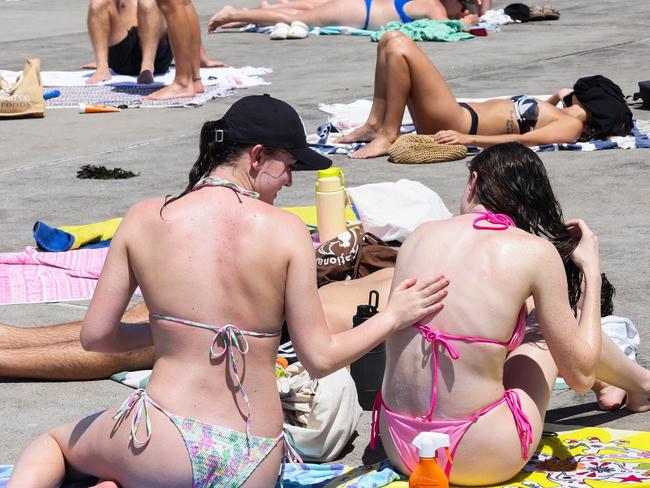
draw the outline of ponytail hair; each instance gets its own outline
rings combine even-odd
[[[189,193],[200,180],[211,173],[216,167],[220,166],[233,165],[240,155],[252,146],[249,144],[244,144],[232,141],[222,140],[218,140],[217,131],[226,129],[226,122],[222,119],[212,121],[207,121],[202,127],[200,134],[200,151],[197,159],[190,171],[188,184],[184,191],[176,196],[167,195],[165,202],[160,210],[161,218],[163,209],[167,205]]]
[[[581,293],[580,289],[582,272],[570,257],[580,238],[571,234],[565,226],[561,208],[554,195],[544,166],[537,154],[530,149],[518,143],[511,142],[492,146],[484,150],[471,160],[468,166],[470,171],[477,173],[476,195],[479,202],[489,210],[496,213],[503,213],[511,217],[519,228],[533,234],[547,239],[555,246],[563,262],[566,273],[570,306],[575,309]]]

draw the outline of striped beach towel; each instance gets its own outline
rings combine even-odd
[[[32,247],[27,247],[25,252],[13,253],[0,253],[0,305],[27,303],[53,302],[91,299],[109,248],[89,249],[61,252],[41,252]]]

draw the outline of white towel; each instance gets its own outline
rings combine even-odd
[[[245,88],[269,83],[264,81],[261,76],[269,73],[273,70],[266,68],[257,68],[248,66],[240,68],[229,67],[219,68],[201,68],[200,73],[204,86],[220,85],[237,88]],[[42,86],[85,86],[85,81],[94,74],[95,70],[87,70],[83,71],[41,71]],[[137,85],[137,76],[115,75],[109,80],[100,84],[108,85]],[[172,67],[167,73],[156,75],[154,84],[144,86],[169,85],[173,80],[176,72]],[[0,70],[0,75],[4,77],[11,84],[22,72],[18,71],[12,71]]]
[[[505,14],[504,9],[492,9],[485,12],[480,18],[481,23],[483,23],[494,26],[499,26],[515,22],[509,15]]]
[[[610,316],[602,317],[601,322],[602,329],[617,345],[626,355],[630,360],[636,360],[636,351],[640,344],[640,335],[632,320],[628,318],[611,315]]]
[[[359,127],[365,123],[369,115],[372,104],[371,100],[360,99],[350,103],[338,103],[330,104],[320,103],[318,107],[320,111],[330,114],[329,122],[340,131],[344,133],[352,129]],[[412,125],[413,123],[407,108],[403,118],[402,125]]]

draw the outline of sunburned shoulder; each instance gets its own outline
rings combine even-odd
[[[306,226],[302,220],[294,214],[283,209],[258,202],[261,204],[255,210],[254,217],[262,228],[261,230],[271,232],[276,231],[281,232],[284,236],[308,234]]]
[[[141,218],[146,217],[154,213],[158,216],[165,202],[165,198],[161,197],[157,197],[159,198],[154,198],[140,201],[136,203],[131,207],[127,213],[126,218]]]

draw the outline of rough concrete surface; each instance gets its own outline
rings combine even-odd
[[[140,109],[105,115],[81,115],[70,109],[51,109],[44,119],[0,121],[0,251],[19,251],[32,244],[31,227],[37,219],[55,225],[88,223],[122,215],[136,200],[177,192],[185,186],[186,175],[198,152],[198,130],[204,121],[219,116],[240,96],[267,92],[292,103],[301,114],[309,132],[327,119],[317,108],[318,102],[347,102],[371,96],[376,45],[365,38],[337,36],[310,37],[301,41],[270,42],[264,34],[221,33],[203,38],[209,54],[234,66],[264,66],[274,69],[266,78],[271,84],[207,103],[198,109]],[[547,93],[572,84],[580,76],[600,73],[615,79],[627,95],[637,89],[636,81],[650,78],[646,63],[650,44],[645,21],[649,9],[645,2],[556,0],[563,17],[558,21],[505,26],[487,37],[459,43],[423,43],[421,47],[439,67],[457,96],[480,97],[527,93]],[[650,150],[613,150],[590,153],[557,152],[541,154],[566,217],[582,217],[593,227],[600,239],[602,267],[617,288],[616,313],[633,318],[642,335],[638,362],[650,368],[649,262]],[[93,57],[85,28],[86,4],[77,0],[0,0],[0,69],[21,69],[26,57],[41,57],[43,70],[75,70]],[[37,434],[59,423],[123,402],[130,389],[111,381],[71,382],[37,382],[0,379],[0,465],[13,463],[21,449]],[[336,155],[335,163],[344,169],[348,186],[407,178],[421,181],[439,193],[454,213],[468,173],[463,162],[415,166],[397,166],[382,158],[360,162]],[[547,418],[551,429],[586,424],[647,431],[650,424],[650,414],[604,413],[597,410],[592,394],[580,395],[565,390],[554,394]],[[84,309],[66,304],[0,306],[0,321],[27,327],[81,319]],[[141,174],[135,179],[109,181],[81,180],[74,177],[79,166],[90,163],[125,168]],[[293,188],[279,195],[278,205],[313,205],[315,174],[296,173]],[[369,435],[369,414],[365,414],[357,436],[342,459],[353,464],[374,458],[363,454]],[[225,2],[197,0],[204,35],[210,15]],[[635,118],[650,119],[650,112],[634,109]],[[254,6],[254,0],[242,0],[241,6]],[[506,2],[495,0],[496,8],[506,6]]]

